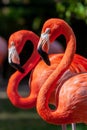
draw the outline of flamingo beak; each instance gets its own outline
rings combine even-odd
[[[47,54],[46,52],[42,50],[42,44],[39,44],[41,45],[37,48],[38,52],[43,60],[47,65],[50,65],[50,61],[48,56],[48,52]]]
[[[48,56],[49,44],[49,35],[50,29],[48,27],[45,32],[41,34],[41,35],[38,45],[37,49],[39,54],[40,54],[41,57],[47,65],[50,65],[50,61]]]
[[[19,71],[19,72],[24,73],[24,69],[22,68],[20,64],[17,64],[12,62],[10,63],[9,63],[12,67]]]
[[[8,61],[11,66],[22,73],[24,73],[24,69],[21,67],[20,63],[20,59],[15,46],[13,43],[10,48],[8,50]]]

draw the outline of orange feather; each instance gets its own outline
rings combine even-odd
[[[76,44],[75,36],[72,29],[71,28],[64,20],[58,19],[48,19],[50,20],[46,21],[42,29],[42,35],[48,27],[50,29],[50,33],[48,33],[49,37],[49,41],[52,42],[60,35],[63,34],[65,37],[67,46],[64,55],[57,55],[50,57],[51,66],[49,67],[46,65],[40,62],[36,67],[36,72],[33,72],[34,79],[36,77],[37,77],[35,81],[39,80],[39,77],[41,80],[37,82],[42,85],[40,90],[38,94],[37,101],[37,111],[42,118],[49,123],[56,124],[65,124],[82,122],[86,123],[87,121],[87,116],[86,112],[87,104],[86,106],[87,98],[87,84],[86,79],[87,81],[86,74],[86,73],[77,75],[79,74],[77,73],[87,72],[87,59],[79,55],[75,54]],[[63,85],[63,86],[59,84],[64,77],[61,77],[68,71],[66,70],[70,70],[70,72],[73,76],[76,72],[76,76],[74,76],[65,82],[64,80]],[[54,96],[54,103],[56,103],[56,108],[55,110],[51,110],[51,108],[49,108],[49,100],[51,99],[51,95],[54,91],[55,98]],[[38,49],[41,43],[41,40],[42,38],[40,38]],[[38,70],[40,73],[40,75],[38,77],[37,72]],[[47,80],[44,83],[44,77],[46,76],[45,80]],[[45,71],[47,70],[48,72],[46,73]],[[52,63],[54,60],[54,64]],[[37,69],[38,67],[39,69],[39,70]],[[52,58],[55,57],[54,59]],[[60,59],[60,63],[59,61]],[[41,69],[42,67],[42,71]],[[69,91],[70,89],[70,93]],[[84,109],[84,113],[83,111]]]

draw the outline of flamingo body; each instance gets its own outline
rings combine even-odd
[[[49,57],[51,62],[51,66],[47,66],[42,60],[38,62],[38,63],[34,69],[31,75],[30,86],[32,87],[34,86],[35,88],[39,88],[40,91],[40,89],[44,83],[56,68],[59,63],[60,63],[62,58],[64,54],[51,54]],[[76,54],[74,57],[73,61],[69,68],[69,72],[68,70],[69,73],[66,73],[65,76],[63,76],[60,80],[61,83],[63,84],[66,80],[74,75],[77,75],[75,74],[87,71],[87,62],[86,64],[87,60],[86,59]],[[55,97],[56,89],[51,95],[50,99],[50,103],[55,104],[56,104],[55,101]],[[83,63],[83,65],[81,61],[85,61]],[[58,82],[57,85],[58,86],[59,86]]]
[[[73,122],[73,123],[77,122],[78,123],[87,123],[87,73],[83,73],[81,74],[77,74],[77,75],[72,77],[64,83],[62,87],[60,88],[58,100],[59,100],[58,105],[59,103],[58,107],[60,115],[62,115],[64,113],[66,115],[67,115],[66,121],[64,123],[66,122],[68,124]],[[56,122],[57,124],[57,121]]]
[[[38,51],[41,56],[45,62],[49,65],[49,62],[47,61],[50,61],[50,65],[52,68],[51,58],[48,57],[47,52],[47,51],[49,47],[49,43],[53,42],[56,38],[62,34],[65,36],[67,46],[65,51],[64,55],[61,56],[59,55],[60,58],[55,60],[55,63],[57,63],[57,65],[55,65],[54,70],[51,69],[52,71],[49,76],[43,84],[38,94],[37,101],[37,111],[40,116],[47,122],[53,124],[61,124],[80,123],[87,123],[87,78],[87,73],[83,73],[86,72],[87,72],[87,59],[79,55],[75,54],[76,44],[76,39],[72,29],[71,28],[64,20],[54,18],[46,21],[43,26],[40,39],[38,45]],[[53,92],[55,93],[55,97],[54,99],[56,104],[56,108],[57,109],[53,110],[49,107],[49,101]],[[67,78],[67,74],[71,75],[71,76]],[[59,59],[61,61],[58,63]],[[69,73],[66,72],[69,70]],[[82,73],[84,74],[79,74]],[[64,76],[65,74],[65,78]]]
[[[86,73],[82,73],[84,74],[80,74],[72,77],[64,83],[62,87],[60,89],[57,94],[58,102],[58,112],[52,111],[53,114],[51,116],[51,113],[50,115],[48,111],[44,110],[45,113],[42,112],[43,118],[46,118],[47,122],[54,124],[69,124],[73,122],[74,123],[87,123],[87,108],[86,110],[87,106],[87,78]],[[56,116],[52,116],[54,114]],[[42,102],[43,104],[43,99]]]

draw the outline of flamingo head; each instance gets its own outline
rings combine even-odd
[[[49,43],[49,42],[50,28],[47,28],[44,33],[42,33],[39,41],[37,49],[39,54],[40,54],[41,57],[47,65],[50,65],[49,57],[48,57]]]
[[[10,46],[8,50],[8,61],[10,65],[22,73],[24,73],[24,69],[21,67],[20,62],[20,58],[18,54],[17,49],[16,49],[14,41],[11,41],[10,44]]]
[[[50,62],[48,56],[49,44],[53,42],[59,35],[61,35],[62,32],[61,25],[63,21],[58,19],[52,18],[54,19],[50,19],[45,22],[43,26],[40,39],[38,45],[37,49],[40,55],[47,65],[50,65]]]

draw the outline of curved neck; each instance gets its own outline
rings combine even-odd
[[[23,66],[23,67],[25,71],[26,72],[22,73],[18,71],[17,71],[10,77],[7,89],[7,93],[9,98],[12,103],[13,104],[17,107],[22,108],[30,108],[34,106],[35,106],[36,101],[36,97],[32,96],[33,95],[31,91],[30,94],[28,97],[24,98],[19,95],[18,90],[19,83],[31,70],[32,69],[33,69],[38,62],[40,58],[39,54],[37,52],[37,46],[39,39],[39,37],[32,32],[30,31],[24,31],[20,32],[19,30],[19,34],[21,35],[21,44],[22,45],[18,46],[18,43],[16,47],[19,54],[21,52],[23,47],[27,40],[29,40],[33,43],[34,47],[33,52],[31,56],[28,60]],[[13,37],[15,41],[15,38],[17,41],[16,37],[17,36]]]
[[[52,34],[50,34],[51,40],[52,41],[60,35],[63,34],[65,36],[66,40],[67,47],[66,48],[65,53],[60,63],[54,71],[49,77],[41,88],[39,92],[38,98],[37,101],[37,110],[41,117],[48,122],[52,123],[55,122],[54,124],[56,124],[56,120],[58,124],[58,120],[59,122],[58,117],[59,119],[63,116],[59,116],[60,114],[59,109],[58,111],[58,106],[57,108],[54,112],[50,110],[48,104],[49,104],[49,100],[51,93],[55,88],[56,87],[56,83],[65,71],[67,70],[73,59],[76,47],[76,40],[73,32],[69,25],[62,20],[56,20],[55,24],[54,22],[53,25],[54,26],[53,29],[54,29],[55,26],[55,30],[56,31],[52,30],[51,31]],[[57,23],[58,21],[58,25]],[[61,30],[58,30],[59,29]],[[57,33],[58,32],[60,33]]]
[[[74,33],[71,28],[67,23],[62,20],[58,19],[52,19],[48,21],[51,22],[49,23],[53,22],[51,26],[51,28],[50,41],[54,41],[56,38],[62,34],[65,36],[66,40],[67,47],[66,48],[65,53],[60,63],[54,71],[49,77],[46,81],[44,85],[42,86],[47,86],[48,89],[48,85],[51,89],[52,84],[56,81],[54,80],[58,80],[61,76],[67,69],[71,63],[74,57],[75,52],[76,48],[76,39]]]
[[[14,106],[18,108],[27,109],[35,107],[36,103],[36,101],[37,97],[33,95],[33,94],[32,90],[29,94],[29,96],[25,97],[23,97],[19,94],[18,89],[19,84],[21,77],[20,79],[21,75],[20,73],[16,74],[18,73],[14,73],[10,78],[8,83],[7,90],[7,94],[9,99]]]
[[[74,57],[75,52],[76,48],[76,39],[74,33],[69,25],[64,21],[59,19],[55,19],[52,27],[51,28],[50,41],[54,41],[57,37],[63,34],[65,36],[66,42],[67,47],[66,48],[65,53],[60,63],[57,67],[56,69],[48,79],[48,81],[50,81],[49,78],[54,75],[54,77],[52,81],[50,82],[53,82],[57,77],[57,81],[59,76],[60,79],[60,77],[67,69],[71,63]]]
[[[31,31],[24,30],[20,30],[22,31],[19,31],[13,34],[11,38],[10,37],[10,41],[14,41],[16,48],[18,53],[20,54],[20,52],[21,52],[23,48],[26,43],[27,40],[28,42],[28,40],[32,42],[34,47],[33,50],[32,54],[25,64],[24,63],[23,67],[25,71],[22,75],[19,71],[16,71],[17,75],[19,75],[17,74],[21,75],[23,78],[25,74],[26,76],[27,72],[28,74],[30,70],[34,67],[35,67],[35,66],[39,60],[40,58],[40,57],[37,51],[37,46],[39,39],[39,38],[36,34]]]
[[[37,46],[39,39],[39,37],[35,34],[33,32],[29,31],[28,33],[27,31],[27,35],[24,35],[23,38],[23,43],[24,43],[28,40],[29,40],[33,43],[34,49],[33,47],[33,52],[31,56],[28,60],[24,65],[23,67],[25,71],[25,73],[29,73],[30,70],[34,68],[38,61],[39,61],[40,57],[37,51]]]

